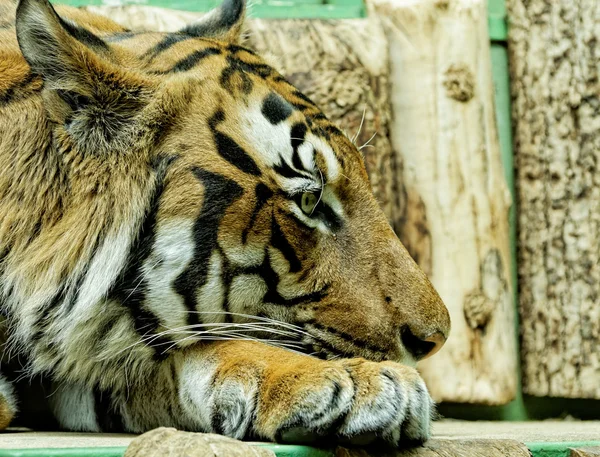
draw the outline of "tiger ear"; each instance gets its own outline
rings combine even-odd
[[[47,0],[20,0],[16,15],[16,29],[18,42],[22,53],[34,73],[40,75],[51,87],[55,85],[67,85],[74,83],[83,70],[98,60],[96,53],[101,54],[109,50],[107,44],[101,39],[89,31],[61,18]]]
[[[44,105],[51,119],[60,125],[64,125],[67,132],[82,148],[92,148],[96,151],[122,149],[135,126],[137,116],[152,90],[151,84],[142,77],[117,65],[108,45],[90,31],[59,16],[47,0],[20,0],[17,10],[16,21],[17,38],[23,55],[33,73],[41,76],[44,81]]]
[[[221,5],[204,15],[199,21],[189,25],[179,31],[181,33],[196,37],[213,38],[218,40],[236,44],[240,42],[243,30],[245,18],[246,0],[224,0]]]

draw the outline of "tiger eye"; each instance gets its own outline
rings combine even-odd
[[[318,199],[316,194],[310,192],[306,192],[302,194],[301,203],[301,208],[304,213],[308,215],[311,215],[315,208],[318,202]]]

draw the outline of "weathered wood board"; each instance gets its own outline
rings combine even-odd
[[[409,251],[429,275],[449,309],[452,320],[452,335],[439,354],[419,365],[435,398],[442,401],[502,404],[514,398],[517,386],[517,355],[515,331],[515,314],[510,269],[508,214],[511,198],[504,178],[495,116],[488,33],[486,0],[373,0],[386,29],[390,46],[393,122],[391,126],[392,147],[404,160],[398,179],[405,187],[402,224],[396,229]]]
[[[600,2],[596,0],[508,0],[509,18],[509,53],[512,83],[514,139],[519,217],[518,255],[524,392],[532,395],[600,399],[600,65]]]

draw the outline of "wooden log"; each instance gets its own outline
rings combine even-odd
[[[600,457],[600,447],[595,446],[597,447],[588,447],[574,448],[570,449],[570,457]]]
[[[420,447],[395,451],[374,451],[362,449],[348,449],[341,447],[336,448],[335,457],[510,457],[530,457],[531,455],[527,448],[524,444],[517,441],[509,440],[489,440],[485,439],[475,440],[440,440],[435,439],[429,441]]]
[[[519,275],[522,334],[523,388],[526,393],[534,395],[600,399],[600,236],[600,67],[600,3],[596,0],[508,0],[510,18],[509,51],[512,84],[514,133],[519,221]]]
[[[403,216],[398,232],[409,251],[429,275],[449,309],[452,321],[452,333],[446,345],[438,355],[420,364],[420,368],[434,397],[442,401],[503,404],[513,399],[517,385],[517,356],[515,332],[515,316],[510,270],[508,215],[511,199],[504,177],[495,117],[487,19],[486,0],[372,0],[386,28],[390,47],[393,123],[391,127],[392,147],[401,154],[404,164],[398,179],[406,188]]]

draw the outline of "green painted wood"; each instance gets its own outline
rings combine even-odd
[[[525,443],[532,455],[532,457],[570,457],[571,453],[570,449],[575,448],[595,447],[600,446],[600,441],[592,441],[590,442],[566,442],[544,443]]]
[[[0,457],[122,457],[127,447],[96,447],[94,448],[42,448],[20,449],[0,449]]]
[[[255,0],[249,10],[249,17],[272,18],[295,18],[328,19],[359,18],[367,15],[364,0]],[[222,0],[51,0],[55,3],[72,6],[129,5],[133,4],[159,7],[196,12],[205,12],[219,5]]]
[[[494,41],[506,41],[508,29],[507,24],[507,13],[504,0],[488,0],[488,11],[489,19],[488,23],[490,40]]]

